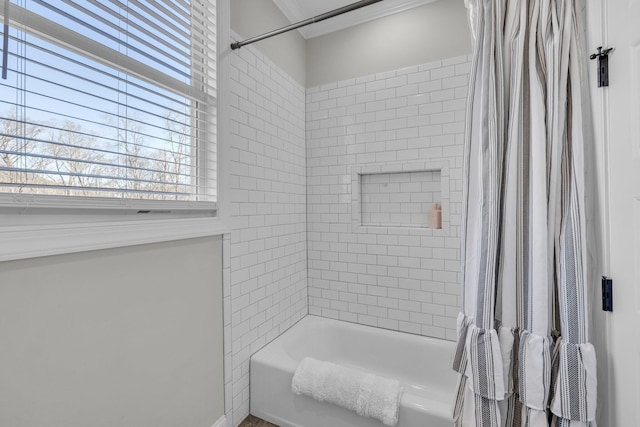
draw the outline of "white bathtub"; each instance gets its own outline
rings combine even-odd
[[[313,316],[307,316],[279,337],[252,356],[250,366],[251,414],[283,427],[385,427],[380,421],[359,416],[355,413],[332,404],[318,402],[307,396],[297,396],[291,390],[291,382],[297,366],[304,357],[310,357],[335,363],[390,378],[399,379],[404,389],[397,427],[450,427],[452,423],[450,412],[457,375],[447,366],[454,349],[453,342],[407,334]]]

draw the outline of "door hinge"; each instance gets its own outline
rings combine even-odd
[[[608,57],[609,53],[614,49],[612,48],[603,49],[602,47],[598,47],[596,53],[589,56],[591,60],[598,59],[598,87],[604,87],[609,86],[609,76]]]
[[[612,285],[612,279],[606,276],[602,276],[602,311],[613,311],[613,306]]]

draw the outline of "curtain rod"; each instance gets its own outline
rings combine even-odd
[[[231,44],[231,49],[234,50],[241,48],[243,46],[293,30],[301,27],[325,20],[375,3],[384,0],[362,0],[313,17],[272,31],[246,40],[239,42],[235,42]]]

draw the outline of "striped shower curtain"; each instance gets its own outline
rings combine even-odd
[[[453,415],[456,426],[484,427],[543,426],[595,427],[596,391],[596,370],[595,349],[588,342],[586,289],[587,285],[583,135],[585,106],[582,94],[584,56],[575,0],[466,0],[470,8],[475,42],[468,101],[465,158],[462,261],[463,310],[458,319],[458,342],[452,365],[460,377]]]

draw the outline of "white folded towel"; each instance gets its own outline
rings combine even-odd
[[[397,425],[402,389],[398,381],[385,378],[344,367],[331,363],[310,358],[306,358],[299,364],[292,381],[292,391],[298,395],[307,395],[319,401],[332,403],[356,412],[362,416],[378,419],[388,426]]]

